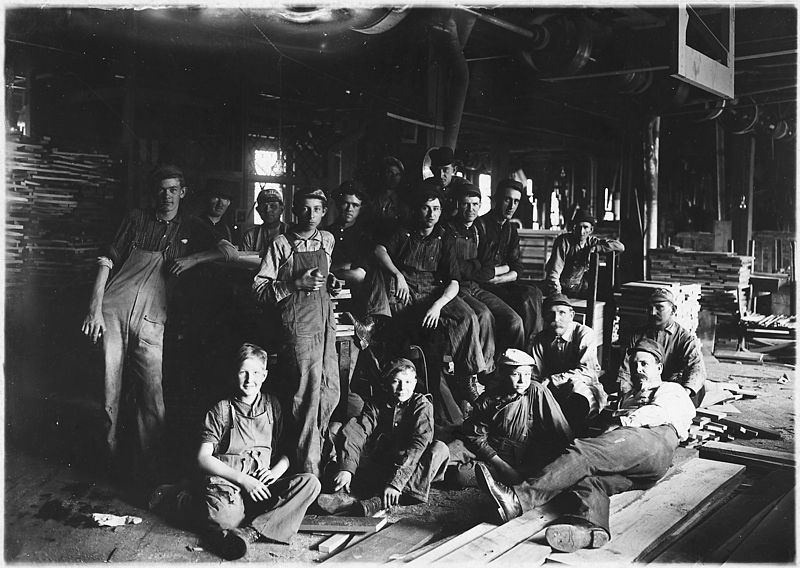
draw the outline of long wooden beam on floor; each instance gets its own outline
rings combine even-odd
[[[451,538],[437,546],[432,548],[421,555],[417,555],[406,563],[407,566],[418,566],[436,561],[477,538],[496,528],[496,525],[484,522],[479,524],[464,532]]]
[[[793,453],[749,447],[738,444],[719,442],[709,442],[699,447],[699,456],[702,458],[770,469],[795,469],[795,457]]]
[[[384,517],[350,517],[327,515],[306,515],[303,519],[299,528],[299,532],[364,533],[375,533],[388,523],[388,519]]]
[[[745,469],[742,465],[695,458],[686,462],[635,501],[615,515],[612,511],[610,522],[612,540],[604,547],[596,550],[586,549],[571,553],[554,553],[549,556],[550,560],[572,565],[591,563],[627,564],[636,561],[645,561],[649,556],[662,550],[677,531],[685,531],[689,520],[699,511],[707,509],[709,500],[721,500],[738,485]]]
[[[744,537],[740,545],[736,548],[728,559],[728,563],[794,563],[796,559],[795,518],[795,493],[794,488],[784,496],[749,535]]]
[[[397,555],[404,555],[431,540],[441,528],[437,524],[417,521],[410,519],[402,519],[359,543],[348,547],[325,561],[325,563],[359,562],[382,563],[390,561]]]

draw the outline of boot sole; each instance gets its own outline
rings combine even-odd
[[[604,546],[609,540],[607,533],[601,529],[597,528],[593,528],[570,524],[559,524],[546,527],[545,536],[548,543],[555,550],[568,553],[587,548],[594,549]]]
[[[475,468],[476,478],[479,488],[490,496],[498,507],[497,510],[498,516],[502,524],[508,523],[508,518],[502,506],[495,497],[492,491],[491,491],[483,469],[480,464]]]

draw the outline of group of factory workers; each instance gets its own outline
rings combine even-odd
[[[134,431],[136,478],[155,483],[163,450],[165,411],[162,381],[165,324],[175,287],[183,299],[189,334],[202,346],[219,318],[229,317],[207,296],[219,290],[228,265],[245,269],[258,320],[253,336],[222,369],[229,391],[205,416],[196,464],[204,480],[189,499],[179,486],[162,486],[150,494],[150,507],[162,511],[168,501],[197,523],[215,550],[225,558],[239,558],[259,538],[288,543],[309,506],[322,513],[354,512],[367,516],[385,507],[426,502],[431,483],[442,480],[450,488],[477,483],[494,499],[501,522],[560,498],[571,512],[547,529],[548,542],[558,550],[601,546],[609,540],[608,499],[611,494],[654,483],[665,473],[703,395],[705,370],[696,337],[675,322],[676,300],[668,289],[657,290],[650,299],[649,324],[622,338],[625,353],[618,375],[619,405],[608,408],[593,330],[575,321],[570,297],[586,297],[590,252],[625,250],[620,241],[592,236],[596,219],[579,210],[572,220],[572,230],[555,239],[543,284],[524,284],[517,229],[512,219],[525,194],[518,180],[501,180],[494,189],[492,210],[480,217],[481,190],[456,175],[452,149],[444,147],[430,151],[432,177],[403,188],[404,165],[394,157],[383,158],[378,183],[368,190],[358,181],[344,182],[335,193],[338,217],[326,230],[319,228],[328,211],[329,195],[319,187],[296,191],[292,203],[295,224],[283,223],[283,192],[266,188],[257,196],[256,207],[264,223],[245,231],[237,249],[223,217],[236,192],[226,183],[209,183],[203,213],[191,216],[180,206],[188,191],[182,171],[174,166],[161,166],[153,173],[154,207],[129,211],[99,265],[82,331],[103,349],[105,364],[104,417],[109,462],[120,461],[119,428]],[[360,345],[379,366],[362,407],[332,421],[341,395],[332,297],[345,286],[352,291],[351,316]],[[418,344],[431,363],[444,371],[427,385],[429,393],[417,393],[419,368],[407,356]],[[120,420],[123,379],[134,395],[135,425]],[[277,352],[278,365],[268,370],[268,352]]]

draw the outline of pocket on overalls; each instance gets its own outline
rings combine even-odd
[[[154,317],[149,315],[144,315],[142,321],[141,328],[139,332],[139,337],[140,341],[149,345],[156,347],[160,347],[163,345],[164,327],[164,323]]]

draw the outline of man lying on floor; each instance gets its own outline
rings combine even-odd
[[[485,464],[476,464],[476,474],[480,486],[491,495],[497,504],[501,520],[505,522],[558,497],[571,512],[546,528],[546,541],[557,551],[570,552],[583,548],[599,548],[608,542],[611,537],[609,526],[609,504],[611,495],[631,490],[651,487],[664,476],[670,466],[679,441],[686,439],[695,410],[689,395],[679,383],[662,382],[664,351],[654,340],[642,338],[630,349],[629,354],[633,390],[624,396],[617,411],[608,418],[608,429],[598,437],[575,439],[565,453],[520,483],[509,486],[495,479]]]
[[[258,346],[246,343],[240,348],[236,359],[234,396],[217,403],[206,415],[196,462],[204,480],[196,492],[186,491],[185,486],[162,486],[151,496],[149,506],[152,511],[198,522],[204,538],[213,550],[225,559],[238,559],[246,554],[248,545],[263,538],[285,544],[297,531],[308,507],[320,493],[320,483],[312,473],[286,474],[290,464],[285,449],[283,412],[277,398],[260,390],[267,376],[267,353]]]

